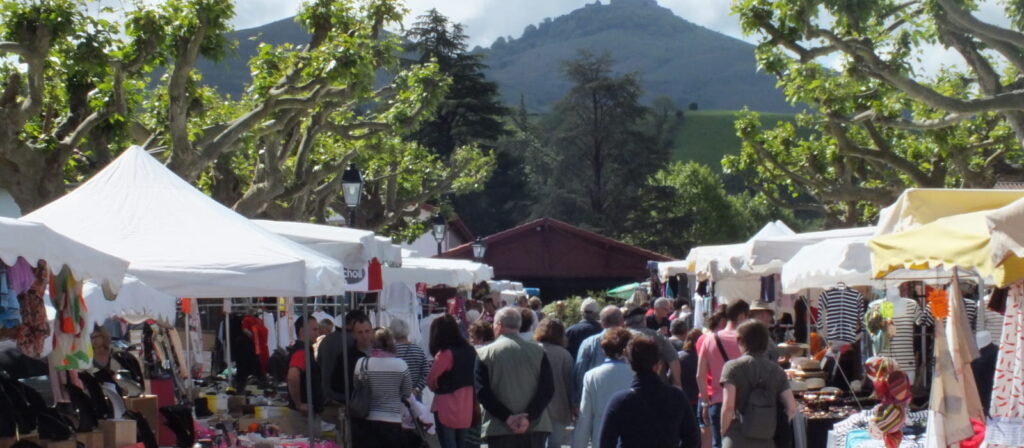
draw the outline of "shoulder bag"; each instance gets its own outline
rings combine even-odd
[[[348,415],[353,418],[362,419],[368,417],[370,411],[371,389],[367,371],[368,366],[369,356],[362,359],[361,366],[355,374],[353,381],[353,387],[348,398],[347,409]]]

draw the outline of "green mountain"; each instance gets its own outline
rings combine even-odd
[[[673,146],[670,156],[672,160],[683,161],[695,161],[709,166],[716,171],[721,171],[721,160],[725,154],[739,154],[742,142],[735,130],[735,111],[726,111],[713,110],[709,111],[685,111],[685,115],[670,123],[673,135]],[[779,122],[795,122],[795,115],[782,113],[761,113],[762,123],[767,127],[773,127]]]
[[[487,75],[501,86],[502,96],[508,104],[518,104],[522,94],[531,111],[546,111],[570,88],[560,72],[562,61],[573,58],[582,49],[598,52],[609,51],[617,63],[619,72],[639,72],[648,99],[666,95],[682,108],[695,101],[700,109],[737,110],[747,106],[754,110],[772,112],[794,112],[775,85],[775,77],[757,72],[753,45],[698,26],[679,17],[653,0],[611,0],[609,5],[598,1],[565,15],[528,26],[521,37],[513,39],[498,38],[489,49],[476,49],[486,55],[486,62],[490,67]]]

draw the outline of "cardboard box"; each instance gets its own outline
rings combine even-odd
[[[45,441],[45,448],[76,448],[77,444],[76,440],[72,439],[73,440],[57,441]]]
[[[90,432],[78,433],[76,436],[77,441],[83,444],[87,448],[104,448],[104,436],[103,432],[99,430],[97,430]]]
[[[162,419],[159,413],[158,397],[155,395],[145,395],[138,397],[129,397],[125,399],[125,404],[128,409],[137,412],[143,416],[151,429],[156,432],[160,426]]]
[[[124,420],[102,420],[99,422],[101,431],[103,432],[104,444],[104,448],[121,448],[128,445],[135,445],[137,440],[137,429],[135,420],[122,419]]]
[[[0,448],[9,448],[21,440],[30,441],[39,444],[40,440],[37,433],[34,432],[27,435],[23,435],[20,439],[13,437],[4,437],[0,438]]]
[[[243,413],[243,408],[247,403],[247,397],[243,395],[233,395],[228,397],[227,405],[228,413],[234,415],[239,415]]]

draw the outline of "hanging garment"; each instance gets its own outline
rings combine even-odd
[[[705,315],[707,312],[705,305],[704,297],[697,294],[695,294],[693,298],[694,309],[693,310],[693,328],[703,328],[704,326]]]
[[[901,369],[909,375],[913,375],[916,368],[916,353],[914,349],[914,327],[916,322],[920,320],[921,309],[917,306],[916,302],[910,299],[897,297],[892,299],[885,299],[872,302],[872,306],[887,301],[893,303],[894,313],[892,318],[895,328],[895,332],[891,337],[891,341],[888,348],[876,354],[895,359]]]
[[[819,297],[819,307],[823,316],[818,326],[819,330],[824,329],[829,342],[835,345],[842,343],[854,343],[861,331],[861,322],[866,310],[866,305],[862,294],[854,289],[846,287],[838,287],[823,291]]]
[[[268,349],[271,354],[278,348],[278,328],[274,312],[263,312],[262,317],[264,325],[268,332]]]
[[[423,317],[420,321],[420,331],[421,337],[419,343],[430,360],[434,360],[430,352],[429,342],[430,336],[430,327],[434,320],[444,314],[431,314]]]
[[[56,325],[52,351],[50,355],[50,362],[59,370],[78,370],[90,368],[92,364],[92,347],[89,332],[85,327],[86,321],[85,317],[87,310],[82,293],[82,284],[74,279],[69,268],[64,266],[58,275],[52,278],[50,289],[51,300],[57,313],[55,320]]]
[[[44,304],[45,291],[49,281],[50,274],[45,261],[40,261],[35,271],[36,280],[30,288],[18,296],[22,323],[18,328],[17,345],[20,350],[28,356],[38,358],[42,356],[46,340],[50,334],[50,328]]]
[[[993,390],[991,392],[990,417],[986,431],[986,441],[990,448],[1016,447],[1024,446],[1024,432],[1020,431],[1024,424],[1024,369],[1024,363],[1020,362],[1024,357],[1024,289],[1020,283],[1013,285],[1004,305],[1005,316],[1003,320],[1004,330],[998,344],[999,350]]]
[[[250,315],[244,317],[242,324],[242,328],[249,331],[254,336],[252,337],[256,356],[259,360],[260,370],[261,375],[266,375],[270,357],[268,341],[268,330],[261,319]]]
[[[294,331],[290,320],[286,313],[282,312],[277,321],[277,333],[278,339],[277,344],[277,348],[288,350],[292,343],[294,334]]]
[[[769,275],[760,277],[760,297],[761,301],[768,303],[774,302],[776,297],[775,291],[776,291],[776,275]]]
[[[14,265],[7,268],[7,274],[9,287],[14,291],[16,295],[27,291],[35,282],[36,277],[34,269],[24,258],[18,257]]]
[[[0,262],[0,328],[15,328],[21,324],[21,314],[20,305],[17,297],[18,293],[11,286],[8,278],[6,265]]]
[[[400,319],[408,324],[411,330],[408,337],[410,342],[417,344],[423,340],[421,332],[417,331],[422,313],[422,309],[414,289],[405,283],[395,282],[387,285],[380,294],[381,325],[386,327],[395,319]]]

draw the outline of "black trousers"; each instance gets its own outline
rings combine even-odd
[[[420,444],[420,439],[414,432],[403,429],[401,424],[357,419],[352,419],[352,440],[354,448],[418,448]]]
[[[529,432],[524,434],[500,436],[491,436],[486,438],[487,443],[489,448],[544,448],[549,433],[545,432]]]

